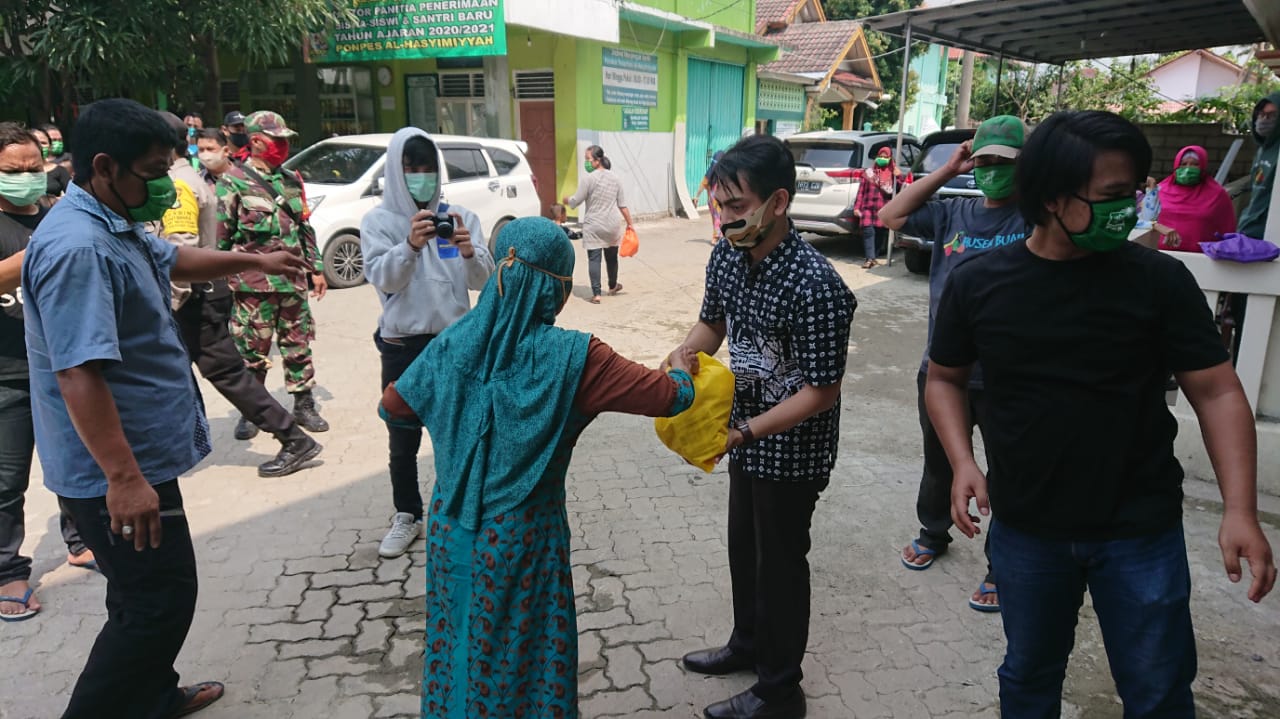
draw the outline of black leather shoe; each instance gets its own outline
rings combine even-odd
[[[690,670],[699,673],[709,675],[723,675],[743,671],[754,671],[755,664],[753,659],[733,652],[728,646],[691,652],[685,655],[682,660],[685,667]]]
[[[704,711],[704,718],[709,719],[802,719],[806,713],[806,704],[803,692],[797,689],[790,698],[780,701],[766,702],[755,695],[751,690],[747,690],[724,701],[708,706]]]
[[[319,455],[323,447],[295,425],[291,432],[277,435],[282,443],[281,449],[273,459],[259,466],[258,473],[260,477],[282,477],[293,473],[301,469],[304,464]]]
[[[250,440],[257,436],[259,432],[259,428],[242,415],[235,428],[234,435],[236,440],[246,441]]]

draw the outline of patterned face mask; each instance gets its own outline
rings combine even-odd
[[[735,249],[746,251],[758,246],[769,234],[774,226],[773,212],[774,198],[772,197],[747,217],[722,225],[721,230],[724,237]],[[769,221],[765,222],[767,216]]]

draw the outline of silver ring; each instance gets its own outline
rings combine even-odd
[[[125,524],[121,528],[121,532],[122,536],[128,536],[134,533],[134,528],[130,525]]]

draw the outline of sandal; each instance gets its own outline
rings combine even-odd
[[[204,682],[190,686],[178,688],[183,694],[182,706],[171,717],[175,719],[195,713],[207,707],[222,698],[225,692],[225,686],[219,682]],[[209,689],[213,689],[212,697],[197,701],[201,693]]]
[[[904,557],[900,555],[900,561],[905,568],[915,571],[922,571],[928,569],[934,561],[942,553],[937,550],[919,544],[917,540],[912,540],[910,545],[914,553],[919,557],[924,557],[928,560],[922,564],[917,564],[908,560]]]
[[[0,614],[0,620],[7,622],[15,622],[27,620],[39,613],[40,609],[31,609],[29,605],[34,591],[30,586],[21,598],[13,596],[0,596],[0,602],[9,602],[19,604],[24,607],[24,611],[16,614]]]
[[[869,259],[862,265],[863,269],[871,269],[877,267],[879,263],[873,259]]]
[[[623,289],[623,285],[620,283],[609,289],[610,296],[619,294]]]
[[[601,295],[593,295],[589,301],[593,304],[601,304]]]
[[[977,611],[985,613],[995,613],[1000,611],[1000,605],[997,598],[997,602],[993,604],[987,604],[977,601],[971,597],[968,602],[970,607]],[[978,593],[980,597],[984,597],[998,594],[998,589],[995,585],[983,580],[978,589]]]

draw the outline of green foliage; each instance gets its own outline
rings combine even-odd
[[[343,3],[341,9],[331,0],[59,0],[20,0],[5,2],[0,13],[0,99],[10,101],[34,95],[45,82],[68,91],[74,96],[62,100],[69,105],[81,100],[75,87],[91,88],[90,96],[128,95],[148,96],[156,90],[167,92],[181,103],[198,99],[211,70],[205,61],[209,47],[240,57],[249,66],[283,64],[297,51],[305,33],[350,16],[350,5]]]
[[[898,119],[898,97],[901,92],[901,80],[903,60],[903,39],[868,30],[866,34],[871,54],[877,57],[875,61],[878,74],[886,92],[891,94],[893,100],[881,103],[879,108],[867,113],[866,120],[872,123],[873,129],[882,130],[895,126]],[[859,19],[916,8],[922,4],[922,0],[823,0],[824,10],[829,20]],[[906,101],[908,106],[912,104],[918,92],[918,79],[914,73],[909,73]],[[927,45],[913,43],[912,54],[924,52]]]
[[[1254,109],[1261,98],[1280,91],[1280,78],[1255,58],[1251,57],[1245,64],[1245,81],[1238,85],[1223,89],[1218,97],[1200,99],[1186,108],[1165,117],[1169,122],[1205,122],[1221,124],[1225,131],[1246,134],[1250,132]]]
[[[838,130],[839,126],[838,119],[840,114],[835,108],[824,108],[819,106],[812,109],[802,128],[803,132],[822,130],[832,126],[833,122]]]

